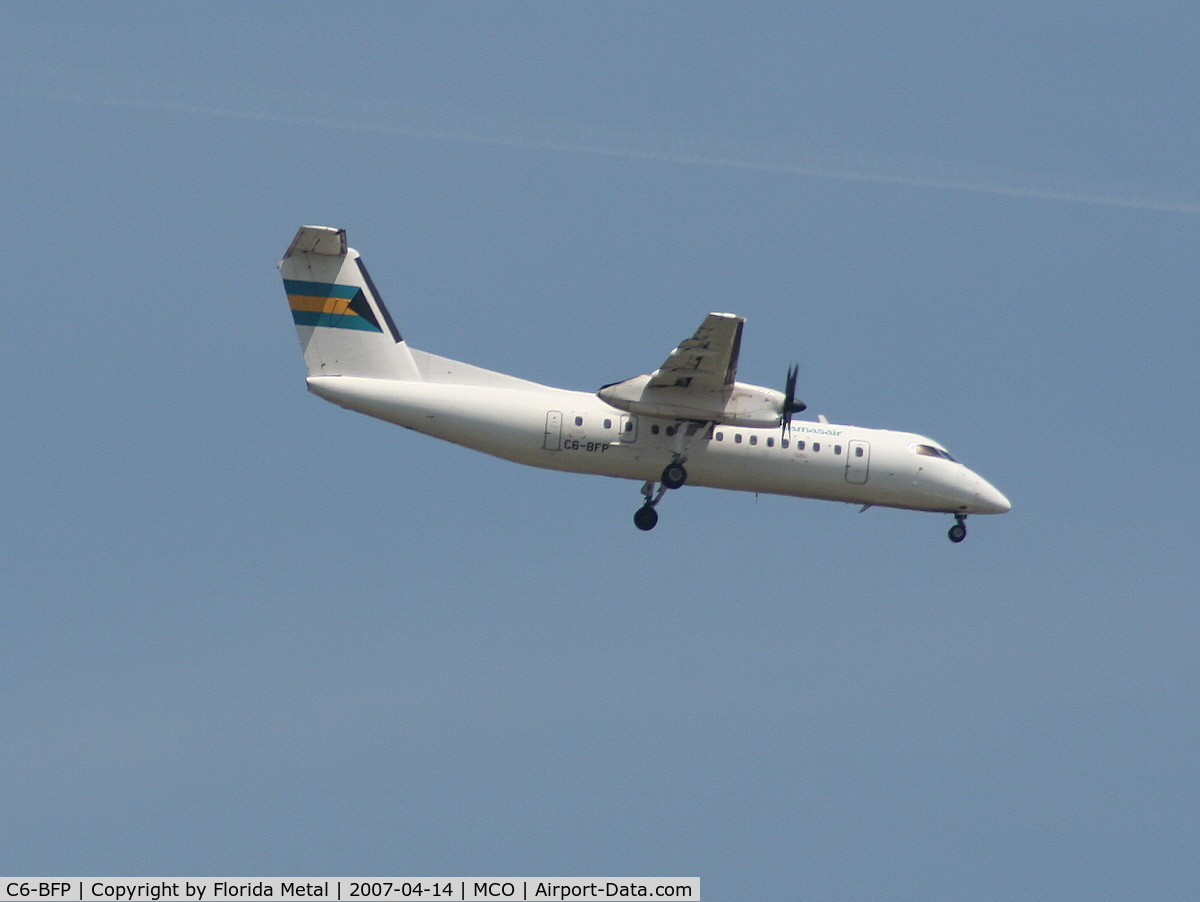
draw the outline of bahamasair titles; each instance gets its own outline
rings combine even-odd
[[[1002,493],[950,455],[941,444],[918,434],[792,419],[807,406],[796,398],[796,366],[788,370],[783,391],[735,381],[745,318],[727,313],[709,313],[694,334],[671,351],[658,370],[602,387],[594,393],[555,388],[417,350],[405,342],[356,251],[348,247],[344,229],[306,225],[299,230],[279,265],[307,367],[309,391],[342,407],[520,464],[578,473],[604,475],[642,482],[643,502],[633,518],[639,530],[654,529],[664,495],[686,485],[782,495],[949,514],[955,518],[948,535],[954,543],[965,539],[968,514],[1004,514],[1011,505]]]

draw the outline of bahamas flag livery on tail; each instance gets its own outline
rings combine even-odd
[[[502,458],[537,467],[641,481],[643,501],[633,519],[640,530],[651,530],[658,521],[657,506],[669,490],[691,485],[846,502],[866,508],[884,506],[953,515],[949,536],[954,543],[965,539],[967,515],[1005,513],[1011,506],[1003,494],[929,438],[911,433],[832,424],[825,420],[793,422],[793,415],[807,408],[795,397],[796,367],[789,370],[783,391],[735,381],[745,318],[727,313],[709,313],[695,333],[672,351],[658,370],[603,387],[595,393],[558,389],[414,349],[404,341],[356,251],[348,247],[344,229],[306,225],[299,230],[279,265],[307,368],[309,390],[337,405]]]
[[[379,332],[383,331],[361,287],[329,283],[284,280],[295,324],[316,327],[343,328]]]
[[[280,265],[293,318],[299,334],[310,376],[352,376],[412,379],[419,377],[400,335],[375,290],[357,252],[346,247],[345,231],[306,226],[300,230]]]

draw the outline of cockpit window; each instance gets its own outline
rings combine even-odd
[[[952,461],[956,461],[948,452],[930,445],[918,444],[914,449],[917,454],[927,456],[941,458]]]

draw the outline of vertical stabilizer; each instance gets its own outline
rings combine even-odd
[[[347,247],[345,230],[321,226],[301,226],[279,265],[309,376],[348,376],[415,381],[422,380],[410,352],[378,294],[356,250]]]

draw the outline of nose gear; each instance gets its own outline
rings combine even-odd
[[[948,536],[951,542],[958,543],[962,542],[966,538],[967,532],[965,522],[966,518],[966,514],[955,514],[956,523],[948,530]]]

